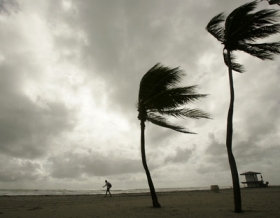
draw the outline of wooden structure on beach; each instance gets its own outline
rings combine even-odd
[[[246,182],[241,182],[242,184],[247,185],[248,188],[261,187],[267,187],[269,183],[268,182],[264,183],[261,173],[257,172],[247,171],[249,172],[246,172],[239,175],[245,175]],[[258,176],[256,175],[260,174],[261,178],[261,180],[258,180]]]

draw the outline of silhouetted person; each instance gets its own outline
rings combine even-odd
[[[110,188],[112,187],[111,183],[106,180],[105,181],[105,185],[103,187],[107,186],[106,193],[106,195],[103,197],[107,197],[107,192],[111,195],[109,196],[112,197],[112,196],[110,192]]]

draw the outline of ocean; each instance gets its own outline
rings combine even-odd
[[[105,187],[104,189],[94,190],[95,189],[85,190],[78,190],[56,189],[52,190],[30,189],[1,189],[0,192],[0,196],[21,196],[36,195],[40,195],[44,196],[49,195],[97,195],[104,194],[106,190]],[[210,187],[189,187],[187,188],[160,188],[156,189],[156,192],[165,192],[184,191],[205,190],[210,190]],[[123,194],[142,193],[148,193],[150,189],[111,189],[111,193],[114,194]],[[229,188],[231,187],[218,187],[221,189]]]

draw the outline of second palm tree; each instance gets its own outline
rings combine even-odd
[[[169,123],[164,116],[166,115],[175,117],[199,119],[200,118],[209,118],[209,114],[197,109],[190,109],[182,108],[183,105],[192,102],[199,100],[201,98],[206,97],[206,95],[196,93],[196,86],[182,87],[175,87],[181,80],[184,73],[178,68],[172,68],[166,67],[158,63],[147,72],[143,77],[140,83],[138,102],[138,119],[140,120],[141,130],[141,151],[142,163],[145,170],[152,199],[153,207],[162,207],[158,201],[152,179],[146,162],[145,145],[145,122],[148,121],[156,125],[184,133],[193,133],[183,127]]]
[[[220,13],[211,19],[206,28],[206,30],[224,45],[223,54],[225,64],[228,66],[228,70],[230,90],[230,103],[228,112],[227,123],[226,143],[228,158],[232,176],[235,212],[239,213],[242,212],[241,197],[239,180],[237,167],[232,150],[233,120],[234,102],[234,91],[232,70],[242,73],[244,70],[242,66],[234,61],[234,57],[232,52],[237,50],[245,52],[253,56],[263,60],[272,59],[274,54],[280,54],[280,42],[264,43],[255,43],[256,40],[265,38],[269,36],[280,32],[280,24],[276,23],[279,18],[279,11],[271,9],[266,9],[255,12],[251,12],[256,8],[258,1],[252,1],[254,2],[247,3],[237,8],[230,13],[226,19],[224,13]],[[222,24],[224,21],[224,27]]]

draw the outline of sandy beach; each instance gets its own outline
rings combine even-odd
[[[280,186],[276,186],[265,188],[244,188],[241,190],[242,198],[243,213],[237,214],[233,212],[233,196],[232,189],[222,189],[218,194],[209,190],[201,191],[191,191],[169,192],[158,193],[158,198],[163,208],[158,209],[152,208],[151,198],[149,194],[121,194],[106,198],[102,195],[54,196],[4,196],[0,197],[0,218],[48,218],[52,217],[67,218],[73,218],[119,217],[132,218],[143,217],[215,217],[280,217]]]

